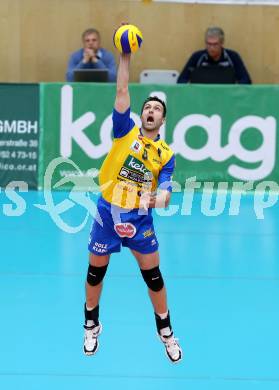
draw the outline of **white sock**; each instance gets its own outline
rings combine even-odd
[[[169,336],[171,335],[171,331],[170,327],[165,327],[160,330],[160,334],[163,336]],[[157,313],[158,315],[162,320],[167,318],[168,316],[168,311],[164,313]]]
[[[86,326],[91,327],[95,326],[94,325],[94,321],[92,320],[87,320],[86,322]],[[87,311],[91,311],[95,308],[92,307],[89,307],[86,305],[86,306]]]
[[[161,328],[160,333],[162,336],[166,336],[167,337],[171,335],[171,329],[168,327],[162,329]]]
[[[168,311],[164,313],[157,313],[157,314],[162,320],[167,318],[168,314]]]

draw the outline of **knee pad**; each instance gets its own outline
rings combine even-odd
[[[141,272],[144,280],[147,285],[152,291],[157,292],[161,290],[164,286],[164,282],[160,271],[159,266],[157,266],[149,270],[142,270],[141,268]]]
[[[87,276],[87,281],[89,285],[94,286],[99,285],[97,284],[101,283],[106,273],[108,265],[103,266],[99,267],[93,266],[90,264],[89,264]]]

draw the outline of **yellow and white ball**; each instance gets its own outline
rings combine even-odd
[[[125,25],[123,25],[117,29],[115,33],[114,32],[113,41],[115,46],[120,53],[135,53],[140,47],[142,43],[143,39],[142,33],[141,32],[136,26],[129,24]]]

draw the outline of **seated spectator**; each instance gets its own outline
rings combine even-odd
[[[100,46],[101,41],[100,38],[100,33],[95,28],[91,28],[84,31],[82,35],[83,48],[80,49],[71,54],[68,65],[66,76],[66,81],[74,81],[74,70],[79,69],[108,69],[108,81],[112,82],[116,81],[116,65],[115,60],[113,54]]]
[[[191,82],[191,75],[194,70],[201,67],[211,67],[229,68],[233,69],[236,83],[243,84],[251,84],[251,79],[247,70],[240,56],[237,52],[223,47],[224,41],[224,33],[222,29],[218,27],[212,27],[207,29],[205,36],[205,41],[206,49],[198,51],[193,53],[178,78],[177,83],[186,83]]]

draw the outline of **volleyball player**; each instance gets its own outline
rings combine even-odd
[[[98,338],[102,330],[102,326],[99,320],[99,304],[103,281],[109,263],[110,255],[115,252],[119,252],[122,246],[129,248],[137,261],[143,278],[148,288],[149,295],[154,309],[157,332],[165,348],[166,353],[171,362],[176,363],[182,359],[182,351],[173,332],[167,302],[165,285],[159,266],[158,242],[154,230],[152,215],[152,207],[167,207],[171,194],[171,178],[175,164],[174,153],[164,141],[160,139],[159,129],[166,119],[166,107],[164,102],[156,97],[147,98],[143,104],[141,114],[142,128],[138,128],[130,116],[130,98],[128,86],[129,74],[130,54],[121,54],[117,75],[116,96],[113,114],[113,145],[102,166],[100,172],[99,179],[102,190],[98,203],[98,214],[93,223],[88,248],[90,253],[86,285],[84,354],[91,355],[96,353],[99,345]]]

